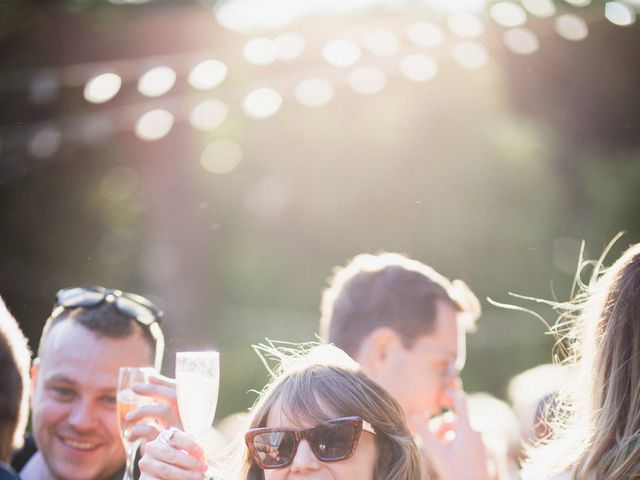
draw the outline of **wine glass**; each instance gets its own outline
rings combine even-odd
[[[205,434],[212,424],[214,418],[217,405],[219,386],[219,353],[215,351],[196,351],[192,352],[176,352],[176,373],[178,406],[184,430],[198,441],[203,439]]]
[[[130,412],[141,406],[153,403],[153,400],[149,397],[139,395],[133,392],[132,387],[134,384],[147,383],[149,377],[155,370],[150,367],[121,367],[119,370],[119,375],[117,397],[117,408],[118,424],[126,454],[126,468],[123,480],[133,480],[134,463],[137,450],[140,444],[140,439],[133,442],[129,441],[130,428],[135,424],[126,421],[126,415]]]

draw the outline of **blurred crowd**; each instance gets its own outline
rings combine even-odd
[[[283,340],[254,347],[272,376],[250,411],[234,413],[197,438],[183,430],[175,380],[159,374],[164,348],[161,311],[145,297],[105,287],[64,287],[57,294],[51,315],[45,321],[35,359],[15,319],[0,299],[0,479],[59,480],[160,479],[164,480],[237,479],[367,479],[498,480],[623,479],[640,478],[640,289],[640,243],[630,247],[607,269],[604,255],[591,265],[590,277],[571,301],[555,304],[561,313],[552,331],[563,355],[556,364],[541,365],[516,375],[507,386],[507,402],[486,393],[466,393],[459,376],[467,360],[465,335],[479,327],[480,302],[464,281],[450,280],[424,263],[396,253],[359,254],[345,266],[337,268],[322,296],[319,331],[322,342],[294,345]],[[126,413],[117,393],[121,367],[151,368],[147,381],[132,385],[134,395],[148,399]]]

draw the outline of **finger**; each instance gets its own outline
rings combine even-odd
[[[128,423],[133,423],[148,419],[154,419],[159,421],[164,424],[175,420],[175,413],[173,409],[169,404],[162,402],[163,403],[158,403],[143,405],[128,413],[124,420]]]
[[[182,450],[166,444],[159,440],[148,443],[146,449],[145,456],[151,459],[157,460],[161,463],[165,463],[184,470],[206,471],[207,467],[202,456],[191,456],[186,450]]]
[[[148,442],[153,440],[157,437],[160,432],[159,428],[152,424],[144,423],[141,423],[134,425],[129,428],[129,434],[127,438],[129,442],[133,442],[139,440],[144,440]]]
[[[204,473],[206,470],[206,463],[198,468],[187,469],[168,463],[146,453],[139,462],[139,466],[141,473],[148,477],[164,480],[200,480],[204,478]]]
[[[169,429],[164,431],[159,435],[158,440],[160,444],[164,444],[175,449],[183,450],[196,458],[204,458],[204,453],[201,447],[195,442],[193,438],[181,430],[172,427]]]
[[[455,388],[446,389],[447,396],[451,401],[451,410],[456,414],[456,423],[459,428],[470,428],[466,394],[461,389]]]
[[[175,385],[144,383],[139,383],[132,386],[132,390],[137,394],[150,397],[160,401],[174,401],[177,397]]]

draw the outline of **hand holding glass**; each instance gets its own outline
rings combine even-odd
[[[130,412],[141,406],[154,402],[150,397],[138,395],[132,391],[133,384],[147,383],[149,376],[154,370],[148,367],[122,367],[119,371],[119,375],[117,397],[117,405],[118,423],[126,454],[126,467],[124,480],[133,480],[133,475],[135,455],[140,443],[140,439],[130,443],[129,438],[130,429],[133,425],[126,420],[126,415]]]

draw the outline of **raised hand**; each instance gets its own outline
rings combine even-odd
[[[434,423],[425,417],[414,417],[410,419],[413,429],[419,436],[420,449],[425,459],[428,468],[432,470],[438,480],[488,480],[486,451],[480,433],[472,429],[469,421],[467,407],[466,396],[459,384],[445,391],[447,403],[451,411],[451,415],[446,415],[434,429]]]
[[[176,396],[176,385],[175,380],[158,374],[152,374],[149,378],[147,383],[134,385],[133,390],[136,394],[152,398],[154,403],[141,406],[132,411],[127,415],[126,420],[134,425],[130,430],[129,438],[133,441],[139,439],[143,440],[143,449],[145,443],[155,439],[160,430],[172,427],[182,429]]]
[[[208,467],[201,447],[188,435],[184,432],[175,428],[171,428],[160,433],[155,440],[149,442],[146,447],[145,452],[138,465],[141,473],[139,480],[202,480]]]

